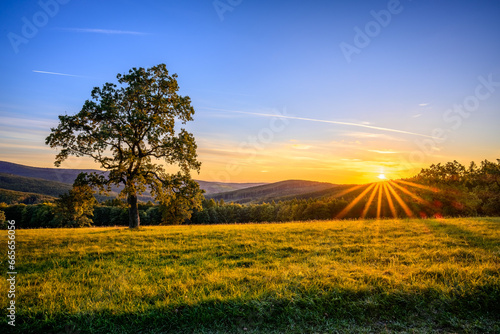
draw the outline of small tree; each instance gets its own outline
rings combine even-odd
[[[92,219],[94,207],[97,202],[94,196],[94,192],[90,181],[85,173],[81,173],[75,181],[72,189],[68,193],[60,195],[58,199],[55,202],[55,218],[61,226],[77,227],[90,226],[92,223]]]
[[[162,224],[171,224],[175,225],[180,224],[191,218],[193,211],[201,209],[201,206],[203,198],[202,194],[199,190],[197,184],[188,183],[184,185],[184,184],[178,181],[178,185],[171,188],[171,192],[160,204],[160,209],[162,216]]]
[[[56,156],[55,166],[59,166],[70,154],[79,157],[87,156],[92,158],[103,168],[109,171],[107,178],[101,185],[124,185],[122,193],[127,199],[129,210],[129,228],[139,227],[138,196],[149,187],[151,193],[159,203],[167,202],[172,193],[180,194],[195,198],[194,194],[199,192],[199,185],[191,179],[190,170],[193,169],[199,172],[200,164],[197,160],[195,138],[183,128],[176,130],[175,125],[176,119],[184,124],[193,119],[194,110],[189,97],[178,95],[177,74],[169,75],[165,65],[161,64],[148,69],[134,68],[127,74],[117,76],[120,87],[108,82],[101,88],[94,88],[91,94],[92,100],[86,101],[81,111],[73,116],[59,116],[60,123],[45,140],[52,148],[59,147],[63,148]],[[163,166],[157,162],[162,160],[168,165],[177,164],[180,170],[177,174],[167,174]],[[186,192],[179,191],[185,187],[198,190]]]

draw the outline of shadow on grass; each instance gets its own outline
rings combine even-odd
[[[498,333],[500,329],[500,292],[498,285],[479,287],[472,292],[464,292],[460,294],[444,294],[430,289],[414,292],[360,291],[356,292],[343,290],[315,293],[311,291],[303,291],[291,299],[264,297],[258,300],[240,300],[236,299],[223,301],[212,300],[196,304],[180,304],[167,307],[157,307],[153,305],[141,312],[128,313],[124,312],[119,314],[104,310],[99,312],[51,316],[44,313],[35,314],[30,317],[23,316],[22,308],[18,315],[15,329],[4,323],[0,325],[0,330],[7,328],[14,333],[49,333],[72,334],[97,333],[293,333],[338,332],[344,333],[402,331],[411,328],[416,329],[415,333],[448,332]]]
[[[445,220],[424,220],[425,224],[434,231],[438,233],[442,236],[448,236],[452,238],[463,242],[467,247],[478,248],[488,251],[490,251],[499,245],[500,241],[497,239],[490,238],[480,235],[449,222]]]

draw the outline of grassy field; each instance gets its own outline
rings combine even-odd
[[[275,224],[148,227],[133,232],[125,228],[49,229],[17,231],[17,314],[15,331],[22,333],[327,333],[500,333],[500,218],[466,218],[433,220],[330,221]],[[2,317],[1,332],[13,329],[6,325],[7,284],[5,278],[0,282]],[[2,267],[6,276],[7,231],[1,231]]]

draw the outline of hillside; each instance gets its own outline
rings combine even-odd
[[[53,202],[55,199],[55,197],[51,196],[33,193],[16,191],[3,189],[0,189],[0,203],[13,204],[37,204],[47,202]]]
[[[10,190],[20,192],[40,194],[45,195],[52,196],[56,197],[70,190],[72,186],[69,184],[55,181],[51,181],[39,178],[21,176],[3,173],[0,173],[0,189]]]
[[[49,181],[54,181],[66,184],[72,184],[78,175],[82,172],[90,173],[94,172],[106,174],[106,172],[93,169],[74,169],[52,168],[43,168],[27,166],[4,161],[0,161],[0,173],[14,175],[31,178],[41,179]],[[217,182],[201,181],[197,180],[201,189],[205,190],[206,194],[221,193],[221,192],[232,191],[241,189],[266,184],[264,183],[227,183]],[[29,191],[38,192],[33,190],[27,190]],[[112,190],[116,191],[119,189],[114,189]],[[5,187],[0,186],[1,189]],[[8,189],[12,188],[4,188]]]
[[[198,181],[201,189],[205,190],[205,197],[243,204],[252,203],[258,203],[294,199],[320,198],[333,196],[351,185],[337,185],[329,183],[298,180],[289,180],[269,184],[263,183],[226,183],[220,182]],[[68,191],[77,175],[82,172],[105,172],[89,169],[68,169],[31,167],[8,162],[0,161],[0,189],[18,192],[17,194],[3,193],[6,203],[30,201],[30,196],[34,202],[43,201],[48,199],[34,199],[33,194],[56,197]],[[139,197],[141,201],[148,201],[152,199],[148,192]],[[116,197],[120,189],[114,187],[110,197]],[[100,200],[105,200],[104,196]]]
[[[227,202],[232,202],[244,204],[249,203],[258,203],[297,198],[309,198],[309,194],[314,194],[318,195],[321,192],[328,191],[332,192],[339,186],[334,184],[321,182],[296,180],[288,180],[270,184],[262,185],[244,189],[205,196],[216,200],[223,200]]]
[[[215,182],[196,180],[196,181],[200,186],[201,189],[205,190],[205,195],[213,194],[244,189],[261,185],[265,185],[267,183],[231,183]]]
[[[2,161],[0,161],[0,173],[10,174],[20,176],[40,179],[59,182],[67,184],[72,184],[78,175],[82,172],[92,173],[93,172],[103,173],[102,171],[91,169],[74,169],[52,168],[44,168],[34,167]]]

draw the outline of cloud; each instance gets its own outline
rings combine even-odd
[[[430,103],[422,103],[418,105],[421,107],[425,107],[430,105]]]
[[[4,149],[29,150],[35,150],[39,151],[41,150],[48,151],[52,151],[51,147],[40,145],[21,144],[17,143],[4,143],[0,142],[0,147]]]
[[[2,122],[1,126],[5,126],[19,128],[37,129],[41,129],[47,132],[56,122],[52,120],[42,119],[37,119],[33,118],[31,119],[19,117],[2,117]]]
[[[417,118],[423,115],[421,114],[416,114],[411,116],[414,118]]]
[[[147,35],[147,33],[140,32],[134,31],[119,30],[103,29],[81,28],[61,28],[60,30],[83,33],[94,33],[112,35]]]
[[[383,154],[392,154],[399,153],[399,152],[387,150],[383,151],[385,150],[368,150],[369,152],[373,152]]]
[[[349,132],[344,134],[344,136],[355,137],[361,139],[375,139],[375,138],[388,140],[395,141],[406,141],[408,140],[396,137],[386,134],[380,134],[361,132]]]
[[[268,117],[291,119],[307,121],[325,123],[350,126],[367,128],[372,129],[390,132],[394,132],[399,133],[435,139],[434,137],[427,135],[406,131],[382,127],[372,126],[363,124],[347,122],[335,121],[317,119],[301,117],[281,115],[260,113],[249,112],[232,110],[219,109],[213,108],[201,108],[204,109],[222,111],[251,115],[257,116]]]

